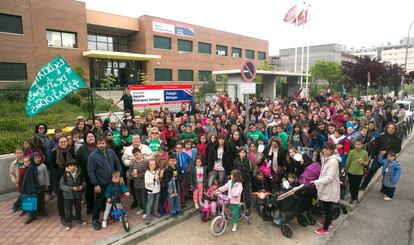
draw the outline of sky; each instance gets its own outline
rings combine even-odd
[[[84,0],[88,9],[133,17],[138,17],[145,14],[187,23],[269,40],[269,55],[277,55],[279,49],[301,46],[334,43],[344,45],[348,48],[356,48],[376,46],[390,42],[397,44],[402,38],[407,36],[409,25],[414,19],[414,0],[306,0],[302,1],[288,0],[207,0],[201,1],[193,0]],[[309,5],[310,21],[306,27],[297,27],[291,24],[284,23],[283,19],[288,9],[296,4],[303,6],[304,1]],[[414,37],[414,24],[410,34]]]

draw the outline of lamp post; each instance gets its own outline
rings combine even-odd
[[[407,73],[407,65],[408,55],[408,51],[410,36],[410,32],[412,25],[413,27],[414,21],[412,21],[409,27],[408,32],[406,46],[405,60],[404,71],[404,75],[408,74]],[[403,93],[403,84],[404,80],[403,78],[401,85],[402,95]],[[414,82],[413,85],[414,87]]]

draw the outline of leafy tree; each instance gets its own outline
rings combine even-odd
[[[273,70],[273,66],[269,64],[270,63],[266,60],[265,60],[262,65],[257,68],[257,70],[273,71],[271,70]]]
[[[342,66],[343,68],[343,73],[345,76],[344,81],[347,87],[351,87],[366,88],[368,79],[368,71],[371,78],[370,83],[370,87],[379,88],[385,86],[391,86],[395,88],[400,85],[401,81],[401,77],[403,73],[403,70],[400,65],[394,64],[386,64],[377,59],[372,59],[367,56],[362,57],[358,57],[356,63],[350,62],[343,62]]]
[[[342,66],[334,62],[322,60],[317,62],[311,66],[310,71],[311,76],[315,79],[325,80],[331,83],[337,82],[342,80],[343,78]]]
[[[83,79],[83,81],[87,82],[89,80],[86,77],[86,73],[84,68],[81,66],[76,66],[75,65],[74,70],[79,76],[79,77]]]

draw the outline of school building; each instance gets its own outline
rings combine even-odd
[[[268,41],[204,27],[146,15],[134,18],[86,9],[85,3],[73,0],[0,0],[0,81],[15,81],[26,80],[33,81],[40,68],[59,54],[73,67],[79,66],[84,69],[92,87],[98,87],[103,78],[108,74],[113,74],[116,80],[115,85],[123,86],[131,84],[138,84],[146,74],[149,83],[191,83],[197,85],[211,79],[219,79],[212,71],[239,69],[243,59],[252,59],[256,66],[260,66],[269,57]]]

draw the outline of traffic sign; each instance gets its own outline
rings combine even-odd
[[[248,82],[241,82],[240,85],[241,83],[240,90],[241,94],[256,94],[256,83]]]
[[[251,82],[255,79],[256,73],[256,69],[254,63],[250,60],[247,59],[242,63],[241,68],[241,75],[242,79],[246,82]]]

